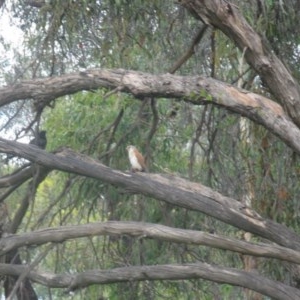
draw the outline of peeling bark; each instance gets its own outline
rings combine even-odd
[[[245,58],[248,64],[253,67],[267,85],[273,95],[296,124],[300,127],[300,85],[283,63],[273,52],[265,38],[258,34],[247,22],[236,6],[225,0],[180,0],[179,2],[193,14],[197,18],[202,19],[204,23],[209,24],[219,29],[231,39],[239,48],[243,52],[245,49]]]
[[[4,87],[0,89],[0,106],[22,99],[35,99],[37,107],[43,107],[55,99],[62,96],[75,93],[84,90],[92,90],[103,87],[111,89],[117,89],[124,92],[130,93],[138,98],[153,97],[174,98],[192,103],[196,105],[203,105],[212,104],[224,107],[229,110],[242,115],[264,126],[276,135],[296,152],[300,155],[300,130],[287,115],[279,104],[260,95],[240,89],[234,87],[230,85],[214,79],[200,76],[177,76],[169,74],[159,75],[154,75],[135,71],[100,69],[93,69],[82,72],[43,79],[37,79],[28,81],[24,81],[13,86]]]

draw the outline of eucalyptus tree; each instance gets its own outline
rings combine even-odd
[[[20,299],[54,298],[153,299],[169,298],[184,299],[196,298],[207,299],[262,299],[263,294],[275,299],[299,299],[299,206],[297,197],[299,189],[300,118],[299,55],[298,1],[227,1],[223,0],[163,1],[36,1],[1,2],[2,17],[9,16],[22,33],[23,39],[17,48],[4,44],[6,53],[13,53],[12,59],[1,60],[2,85],[0,89],[1,121],[0,151],[1,155],[0,201],[1,205],[0,273],[3,277],[3,292],[10,300],[15,294]],[[149,173],[131,172],[125,146],[136,145],[145,154]],[[33,137],[37,139],[42,129],[47,131],[47,148],[43,149],[27,142]]]

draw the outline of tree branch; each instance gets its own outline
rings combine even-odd
[[[242,115],[266,127],[300,155],[300,130],[290,119],[285,113],[280,105],[272,101],[267,98],[248,91],[236,88],[230,85],[214,79],[200,76],[177,76],[169,74],[159,75],[153,75],[135,71],[100,69],[92,69],[82,72],[43,79],[37,79],[21,82],[16,85],[0,88],[0,106],[22,99],[36,99],[38,104],[43,106],[58,97],[78,92],[84,90],[91,90],[103,87],[111,89],[119,87],[125,92],[130,93],[139,98],[150,97],[158,97],[182,99],[195,105],[212,104],[224,107],[229,110]]]
[[[206,24],[210,24],[224,32],[231,40],[235,42],[241,51],[245,50],[245,59],[258,73],[269,88],[271,92],[275,97],[283,106],[285,110],[297,125],[300,127],[300,85],[293,77],[289,71],[269,46],[267,41],[261,36],[249,25],[236,6],[224,0],[180,0],[179,2],[195,16],[202,19]]]
[[[174,228],[162,225],[148,223],[132,222],[108,221],[110,222],[92,223],[82,225],[64,226],[53,228],[46,228],[32,232],[15,235],[10,235],[0,240],[0,256],[6,253],[24,246],[40,245],[51,242],[54,243],[60,243],[70,239],[102,235],[129,235],[138,238],[145,238],[156,239],[176,243],[202,245],[220,249],[232,251],[247,255],[279,259],[298,264],[300,264],[300,253],[296,251],[287,248],[272,244],[256,243],[251,243],[234,239],[198,231]]]
[[[32,146],[0,138],[0,151],[7,152],[11,152],[42,165],[50,169],[55,169],[98,179],[115,186],[119,187],[164,201],[171,204],[192,210],[199,211],[239,228],[266,238],[284,246],[300,251],[300,236],[286,227],[270,220],[261,218],[253,209],[245,207],[242,203],[234,199],[226,197],[216,192],[209,188],[197,183],[193,183],[175,176],[171,176],[156,174],[130,173],[112,169],[87,156],[79,154],[69,150],[64,150],[55,154],[50,153]]]
[[[24,168],[18,169],[11,174],[9,175],[4,176],[0,178],[0,188],[2,188],[16,185],[17,186],[21,185],[22,184],[33,176],[35,168],[34,166],[30,165],[31,166],[27,166]]]
[[[64,274],[56,275],[48,272],[36,271],[31,271],[27,276],[30,280],[49,287],[66,288],[70,291],[85,287],[94,284],[105,284],[129,281],[160,280],[169,280],[202,279],[208,280],[220,283],[226,283],[251,289],[275,299],[294,300],[296,296],[300,298],[300,291],[294,288],[281,283],[270,280],[257,274],[244,271],[240,271],[230,268],[212,266],[204,263],[195,263],[197,264],[172,265],[137,266],[118,268],[107,270],[92,270],[76,274]],[[27,266],[0,264],[0,274],[4,275],[19,276],[26,270]]]
[[[34,166],[33,167],[34,172],[32,175],[33,178],[28,185],[26,193],[25,193],[20,205],[17,210],[13,218],[13,219],[8,228],[8,232],[10,233],[14,233],[16,232],[24,217],[26,213],[30,203],[30,200],[33,199],[38,187],[41,182],[45,179],[49,172],[49,169],[41,167],[41,166],[36,165]]]
[[[205,25],[200,29],[199,29],[196,35],[192,41],[192,43],[188,49],[186,51],[175,63],[169,70],[168,73],[173,74],[192,56],[195,52],[195,48],[198,43],[199,45],[199,43],[203,37],[208,27],[209,26]]]

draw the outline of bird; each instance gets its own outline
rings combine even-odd
[[[126,147],[127,152],[128,150],[128,155],[131,166],[131,171],[134,172],[145,172],[147,169],[143,155],[139,152],[135,146],[131,145],[130,145]]]
[[[47,144],[46,131],[45,130],[38,132],[38,133],[35,138],[31,139],[29,143],[31,145],[37,146],[39,148],[44,150],[45,149]],[[7,154],[6,158],[4,162],[5,164],[9,164],[7,163],[13,158],[17,156],[12,154]]]
[[[35,138],[32,139],[29,143],[29,144],[34,145],[41,149],[45,149],[47,144],[46,132],[47,131],[43,130],[39,132],[38,133]]]

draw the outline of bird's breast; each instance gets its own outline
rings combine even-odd
[[[142,168],[133,150],[130,150],[129,153],[129,159],[131,164],[133,168],[137,169],[141,169]]]

